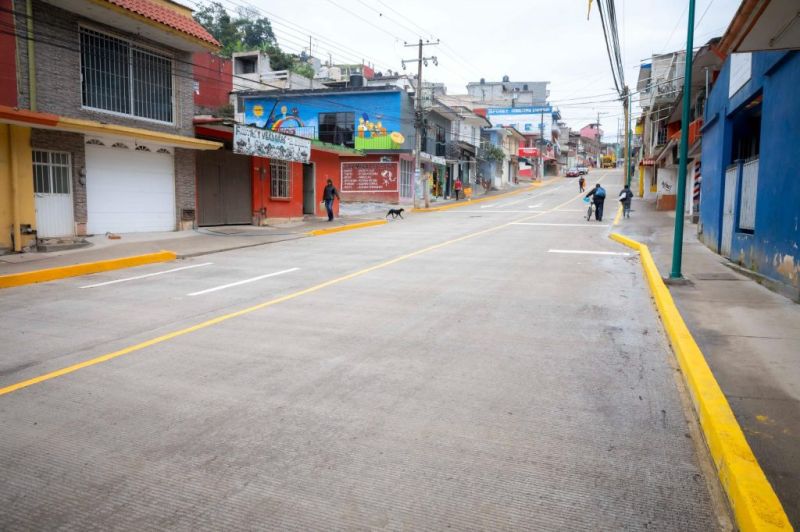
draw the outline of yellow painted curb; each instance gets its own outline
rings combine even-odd
[[[421,208],[416,208],[411,211],[415,212],[435,212],[448,210],[472,205],[484,202],[497,200],[530,191],[549,184],[557,180],[559,178],[554,178],[540,183],[534,183],[529,186],[522,189],[480,198],[457,203],[453,203],[437,207]]]
[[[160,251],[160,252],[92,262],[4,275],[0,276],[0,288],[6,288],[50,281],[63,278],[78,276],[148,264],[175,260],[177,257],[175,253],[170,251]]]
[[[357,223],[347,225],[315,230],[306,233],[311,236],[318,236],[341,232],[363,228],[386,224],[387,220],[374,220],[370,221]]]
[[[647,246],[616,233],[611,233],[612,239],[640,252],[640,259],[649,285],[664,326],[686,382],[721,483],[731,504],[737,526],[743,531],[793,531],[792,527],[778,498],[755,457],[722,391],[702,353],[681,316],[668,289],[661,276]]]
[[[618,209],[612,225],[617,226],[615,225],[619,225],[623,211],[623,207],[621,203],[618,207]]]

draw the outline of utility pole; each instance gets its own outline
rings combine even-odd
[[[429,59],[435,64],[433,65],[438,65],[438,60],[436,56],[427,57],[423,57],[423,46],[429,46],[438,45],[440,41],[423,43],[423,39],[419,39],[418,44],[410,44],[404,43],[405,47],[418,47],[418,55],[417,59],[406,60],[400,61],[404,70],[407,63],[417,62],[418,66],[417,83],[415,91],[415,120],[414,120],[416,132],[415,139],[415,173],[413,191],[413,197],[414,207],[418,208],[419,199],[417,195],[417,185],[422,179],[420,155],[421,149],[421,133],[424,126],[424,121],[422,105],[422,71],[423,63],[426,67]],[[425,208],[431,207],[427,182],[422,185]]]
[[[539,181],[542,181],[544,176],[544,150],[546,145],[544,138],[544,108],[541,112],[540,123],[540,135],[539,158]]]
[[[692,77],[694,23],[695,9],[695,0],[689,0],[685,68],[683,84],[683,102],[679,158],[679,170],[677,188],[675,225],[673,247],[672,266],[670,275],[670,279],[678,279],[682,278],[681,268],[682,264],[682,246],[684,223],[685,197],[687,170],[688,144]]]
[[[624,128],[623,132],[625,136],[624,154],[623,158],[625,166],[625,182],[626,186],[630,186],[631,177],[630,172],[630,138],[629,134],[630,124],[630,94],[629,89],[626,85],[623,90],[624,122]]]

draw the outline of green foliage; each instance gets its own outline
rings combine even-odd
[[[482,148],[482,152],[481,157],[486,160],[492,160],[497,162],[502,161],[505,157],[503,150],[498,146],[492,144],[486,143]]]
[[[290,70],[300,75],[313,79],[315,73],[313,67],[307,63],[297,61],[299,62],[294,63]]]
[[[257,50],[261,50],[268,55],[272,70],[289,70],[310,78],[314,76],[313,68],[298,57],[282,51],[277,43],[269,18],[259,17],[256,10],[248,8],[240,8],[235,18],[231,16],[220,2],[212,0],[209,4],[199,3],[194,16],[195,20],[205,27],[221,44],[221,56],[230,58],[233,53]]]

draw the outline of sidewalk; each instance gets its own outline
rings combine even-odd
[[[696,238],[697,225],[685,224],[682,269],[690,284],[670,286],[670,291],[682,315],[710,365],[756,457],[781,501],[788,516],[795,528],[800,529],[800,306],[783,296],[769,290],[725,265],[727,260],[711,251]],[[657,212],[652,203],[637,199],[633,203],[632,219],[622,220],[616,231],[648,245],[661,274],[666,277],[670,272],[675,212]]]
[[[322,218],[310,220],[277,221],[267,226],[235,226],[203,227],[188,231],[122,234],[120,239],[112,240],[103,235],[88,237],[89,247],[60,251],[0,255],[0,275],[10,274],[149,253],[167,250],[175,252],[179,258],[183,258],[308,237],[308,232],[317,229],[328,228],[383,218],[383,212],[336,218],[331,224]]]

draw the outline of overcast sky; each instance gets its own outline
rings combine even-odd
[[[326,58],[332,53],[334,62],[358,62],[363,58],[380,70],[401,70],[401,58],[416,58],[416,48],[404,48],[404,41],[415,42],[420,38],[442,41],[440,45],[425,48],[425,56],[438,55],[439,65],[426,68],[422,77],[428,80],[445,82],[449,94],[463,94],[467,81],[498,81],[506,74],[513,81],[550,81],[550,101],[561,110],[563,120],[575,129],[594,121],[598,111],[607,141],[615,138],[622,111],[618,102],[596,102],[614,98],[614,88],[596,3],[587,22],[587,0],[530,0],[514,3],[483,0],[221,0],[226,7],[250,3],[271,19],[280,44],[285,49],[296,52],[308,47],[309,34],[314,55]],[[685,48],[688,0],[615,0],[626,82],[634,91],[640,62],[654,54]],[[723,34],[741,0],[696,0],[695,47]],[[415,73],[415,65],[410,65],[407,72]]]

